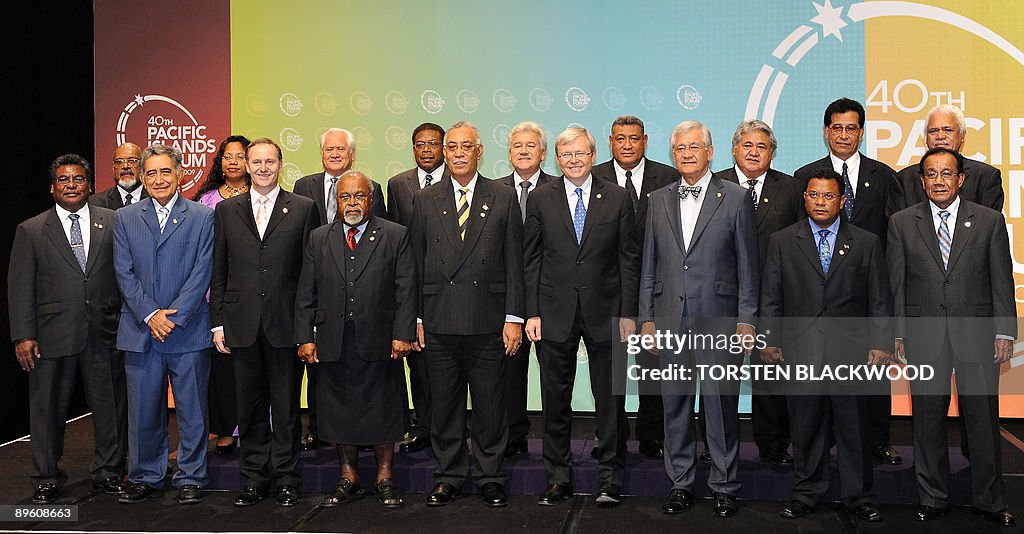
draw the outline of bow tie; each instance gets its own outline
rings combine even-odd
[[[694,186],[680,185],[678,191],[679,196],[681,200],[684,200],[688,194],[692,194],[693,198],[696,200],[699,196],[701,192],[702,188],[701,186]]]

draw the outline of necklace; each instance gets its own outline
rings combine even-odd
[[[238,187],[233,187],[226,183],[221,186],[225,197],[230,198],[244,193],[249,190],[249,186],[244,184]]]

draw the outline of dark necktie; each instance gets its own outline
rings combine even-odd
[[[758,208],[758,202],[756,190],[757,179],[748,179],[747,182],[749,190],[749,193],[754,210],[756,212]]]
[[[79,221],[80,216],[77,214],[70,214],[69,217],[72,221],[70,233],[70,241],[73,253],[84,273],[86,266],[87,260],[81,227]]]
[[[526,208],[527,200],[531,184],[529,181],[525,180],[521,182],[520,181],[519,186],[521,189],[519,197],[519,203],[521,211],[523,222],[525,222],[526,216]]]
[[[823,229],[818,231],[820,238],[818,244],[818,253],[823,272],[827,274],[830,266],[831,258],[827,239],[830,232],[828,229]]]
[[[354,251],[356,246],[357,242],[355,238],[359,228],[353,227],[348,230],[346,241],[350,249]]]
[[[424,187],[430,186],[432,183],[433,178],[431,174],[426,174],[424,181]]]
[[[124,206],[128,206],[132,204],[133,202],[133,197],[131,193],[128,193],[124,198],[123,204]]]
[[[844,183],[844,193],[845,197],[844,212],[846,213],[847,219],[852,221],[852,214],[854,206],[854,190],[849,177],[847,162],[844,162],[842,168],[842,176]]]
[[[457,208],[457,214],[459,227],[460,239],[465,240],[466,225],[468,221],[469,215],[468,188],[463,187],[458,189],[460,196]]]
[[[636,188],[632,181],[632,171],[627,170],[625,173],[626,180],[625,181],[625,187],[629,194],[634,212],[634,215],[637,211],[638,207],[638,196]]]

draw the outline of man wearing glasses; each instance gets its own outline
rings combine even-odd
[[[427,506],[444,506],[457,498],[470,470],[465,435],[467,385],[471,394],[473,451],[476,461],[471,475],[488,507],[506,507],[508,500],[504,487],[506,476],[501,467],[508,436],[505,400],[505,359],[517,351],[521,343],[523,315],[522,220],[514,190],[480,176],[476,170],[483,152],[478,129],[467,121],[454,123],[445,136],[445,155],[452,179],[416,192],[410,229],[412,246],[419,270],[422,297],[417,336],[428,370],[432,403],[431,444],[437,463],[434,488],[427,497]]]
[[[89,204],[114,210],[137,202],[149,196],[140,180],[140,164],[141,148],[134,143],[126,142],[116,148],[113,158],[113,175],[117,183],[103,192],[90,196]]]

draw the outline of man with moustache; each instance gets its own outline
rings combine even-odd
[[[450,177],[444,165],[443,147],[444,129],[439,125],[427,122],[420,125],[412,132],[413,155],[417,166],[398,174],[388,180],[388,219],[408,227],[412,216],[413,195],[417,191],[440,181],[446,180]],[[430,442],[431,403],[425,364],[420,357],[418,344],[406,358],[410,371],[410,386],[413,408],[413,418],[407,438],[399,444],[399,451],[403,453],[411,453],[419,451],[428,446]]]
[[[792,224],[803,217],[802,195],[799,182],[790,176],[771,168],[774,154],[778,147],[776,136],[770,126],[756,118],[739,123],[732,138],[732,151],[734,166],[718,172],[714,176],[736,183],[746,190],[756,215],[759,251],[759,268],[764,268],[769,238],[775,232]],[[751,399],[752,407],[751,420],[760,458],[764,461],[777,465],[793,464],[793,459],[787,450],[790,444],[790,421],[785,397],[765,384],[753,382],[755,390]],[[753,355],[758,356],[756,349]]]
[[[293,192],[313,200],[316,205],[320,226],[332,223],[337,215],[336,192],[337,182],[341,175],[354,165],[356,150],[356,139],[350,131],[339,128],[329,128],[321,135],[320,142],[323,172],[308,175],[295,182]],[[316,376],[315,367],[306,365],[307,385],[308,432],[301,437],[302,450],[311,450],[320,447],[317,430],[317,408],[314,396],[308,394],[316,388]],[[373,211],[377,217],[388,218],[380,185],[373,181],[374,200]]]
[[[1016,526],[1016,518],[1008,512],[1001,464],[998,385],[1001,365],[1012,357],[1017,326],[1012,267],[1006,223],[1001,213],[960,198],[959,191],[966,179],[962,154],[943,147],[928,149],[919,164],[923,187],[928,200],[894,214],[890,222],[887,257],[897,320],[896,357],[913,364],[933,366],[934,379],[911,383],[915,467],[920,503],[915,519],[923,522],[939,518],[949,513],[949,465],[946,430],[951,391],[950,376],[955,374],[956,388],[963,425],[970,436],[971,499],[974,511],[989,521],[1005,527]]]
[[[105,191],[90,196],[89,203],[96,206],[114,210],[135,203],[148,196],[140,180],[140,158],[142,149],[134,143],[126,142],[116,148],[113,158],[113,174],[116,181],[115,185]]]
[[[636,116],[624,115],[616,118],[612,124],[609,142],[612,159],[593,167],[593,177],[614,183],[626,189],[629,194],[634,212],[635,234],[638,243],[643,244],[648,203],[652,192],[665,186],[678,179],[678,172],[670,166],[646,158],[646,149],[648,138],[643,121]],[[657,385],[652,392],[645,391],[650,386],[641,382],[636,423],[636,436],[639,443],[639,453],[652,458],[660,458],[663,454],[664,429],[662,404]],[[645,368],[654,368],[658,366],[657,359],[646,353],[636,355],[637,363]],[[629,429],[623,413],[623,422],[620,429],[619,438],[624,445],[629,436]],[[598,451],[596,445],[591,452],[592,456]]]
[[[595,403],[599,456],[597,470],[599,490],[596,500],[599,506],[617,506],[623,479],[625,449],[620,441],[624,396],[613,393],[612,341],[623,342],[636,331],[632,316],[637,306],[640,249],[634,233],[633,204],[627,191],[606,181],[594,180],[591,171],[596,152],[594,137],[582,128],[568,128],[556,138],[556,155],[564,177],[539,188],[529,199],[524,230],[524,275],[526,283],[527,336],[538,345],[544,408],[544,461],[549,484],[537,504],[554,506],[571,496],[572,468],[570,445],[572,421],[572,399],[577,363],[576,356],[581,338],[586,345],[592,391]]]
[[[112,223],[115,214],[108,209],[87,205],[93,180],[90,164],[81,156],[70,154],[56,158],[49,168],[50,188],[56,206],[18,225],[11,250],[8,277],[8,303],[11,337],[19,366],[29,374],[29,401],[32,463],[37,472],[32,478],[35,489],[31,502],[38,504],[54,503],[68,476],[59,466],[64,446],[64,430],[77,376],[81,376],[94,427],[94,457],[89,471],[95,488],[113,496],[122,491],[127,441],[124,355],[114,347],[121,300],[114,273]]]
[[[341,476],[333,492],[320,502],[324,508],[348,503],[366,495],[359,478],[358,461],[359,446],[372,446],[377,463],[376,498],[386,508],[397,508],[405,503],[393,480],[392,467],[395,444],[405,432],[406,399],[405,372],[401,359],[410,352],[416,335],[417,293],[415,268],[405,227],[369,214],[373,199],[370,179],[358,171],[346,171],[337,184],[340,219],[314,231],[306,248],[296,304],[295,327],[299,358],[318,367],[319,378],[315,392],[321,411],[321,438],[337,444]]]
[[[427,506],[445,506],[460,495],[460,489],[470,471],[465,436],[467,385],[471,393],[472,409],[471,437],[476,461],[471,475],[487,507],[504,507],[509,502],[504,487],[506,475],[500,468],[508,436],[504,390],[506,357],[515,354],[521,344],[523,315],[522,220],[514,190],[480,176],[476,170],[483,151],[478,128],[462,120],[448,130],[445,140],[445,153],[452,180],[416,192],[411,226],[412,246],[421,284],[421,300],[417,337],[427,362],[432,404],[431,445],[438,465],[434,475],[435,485],[427,499]]]
[[[267,492],[273,479],[278,506],[288,507],[299,503],[298,487],[302,478],[298,467],[301,427],[299,400],[301,392],[302,365],[295,356],[293,315],[304,247],[309,234],[318,222],[313,200],[281,189],[278,180],[283,161],[280,147],[267,137],[251,141],[246,150],[246,167],[251,180],[250,191],[223,201],[215,209],[213,269],[210,291],[211,320],[214,344],[221,357],[230,357],[234,366],[241,452],[240,467],[246,485],[234,502],[235,506],[250,506],[259,502]]]
[[[672,364],[693,368],[695,364],[722,365],[742,363],[742,352],[750,353],[756,331],[754,326],[758,305],[759,281],[756,223],[748,193],[740,186],[713,176],[708,167],[714,153],[710,130],[698,121],[684,121],[675,128],[669,140],[681,181],[656,191],[651,196],[645,238],[639,301],[639,319],[643,336],[651,340],[657,330],[676,333],[691,331],[704,334],[741,336],[743,351],[730,351],[699,347],[674,353],[660,351],[662,365]],[[738,474],[739,456],[738,381],[700,381],[712,464],[707,484],[714,493],[713,514],[729,518],[737,513],[736,496],[740,488]],[[696,444],[693,419],[694,393],[692,384],[662,382],[665,423],[665,466],[673,486],[662,510],[670,515],[687,511],[694,503]]]
[[[525,222],[527,200],[532,191],[555,178],[541,170],[541,166],[546,157],[547,139],[542,127],[533,121],[524,121],[512,127],[509,133],[509,160],[514,169],[512,173],[498,181],[512,188],[518,196],[520,209]],[[504,457],[509,458],[528,452],[527,436],[530,424],[527,412],[527,395],[529,360],[532,343],[524,336],[523,342],[514,356],[508,360],[506,370],[506,400],[508,411],[509,438]]]
[[[168,377],[173,390],[179,440],[177,468],[171,483],[178,488],[178,504],[194,504],[203,501],[202,489],[207,483],[207,408],[211,337],[207,290],[211,281],[214,210],[180,196],[177,190],[183,175],[181,151],[165,145],[153,144],[141,154],[142,180],[151,198],[117,211],[114,220],[115,271],[124,302],[117,334],[117,348],[124,351],[128,396],[129,486],[118,502],[129,504],[142,502],[161,493],[167,473],[168,446],[166,400]]]

